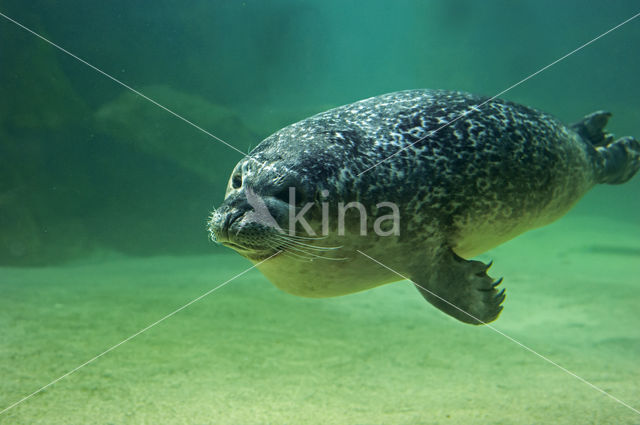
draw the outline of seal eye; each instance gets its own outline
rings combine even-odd
[[[231,185],[233,189],[239,189],[242,185],[242,177],[240,174],[236,174],[232,176],[232,178]]]

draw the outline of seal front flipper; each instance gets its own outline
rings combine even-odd
[[[502,309],[501,303],[505,300],[505,292],[503,288],[500,292],[496,288],[503,280],[494,281],[486,273],[492,263],[486,264],[479,261],[462,259],[450,249],[446,249],[438,256],[436,261],[413,266],[410,272],[410,277],[425,299],[442,311],[463,322],[477,325],[491,322],[497,318]]]

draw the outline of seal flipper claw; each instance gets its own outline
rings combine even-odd
[[[501,304],[504,300],[506,296],[504,287],[495,297],[496,302],[499,304]]]
[[[484,269],[485,273],[489,270],[493,264],[493,260],[489,260],[491,261],[487,264],[486,263],[485,271]]]
[[[412,280],[425,299],[442,311],[463,322],[477,325],[487,323],[496,319],[502,310],[501,304],[506,297],[505,288],[499,291],[495,288],[502,282],[502,278],[495,281],[486,274],[487,264],[473,260],[466,260],[457,256],[452,250],[448,249],[439,256],[437,261],[428,266],[418,265],[414,266],[410,272]]]

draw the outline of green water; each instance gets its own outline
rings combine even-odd
[[[407,281],[344,297],[316,300],[293,297],[274,288],[256,269],[243,274],[183,309],[177,310],[248,269],[249,261],[208,241],[204,223],[212,207],[221,203],[230,171],[242,155],[0,16],[0,412],[2,424],[640,424],[640,328],[640,177],[622,186],[597,186],[562,220],[522,236],[479,257],[496,261],[491,274],[504,277],[508,293],[505,309],[492,328],[463,325],[430,306]],[[412,88],[458,89],[493,96],[639,12],[638,2],[464,1],[318,1],[68,2],[0,0],[0,11],[244,152],[286,124],[335,106],[387,92]],[[568,123],[601,108],[614,113],[608,128],[618,136],[639,135],[640,17],[500,96],[541,109]],[[19,401],[71,371],[75,371],[27,400]]]

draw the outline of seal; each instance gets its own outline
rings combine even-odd
[[[604,128],[611,114],[600,110],[567,127],[547,113],[511,102],[454,91],[434,90],[408,90],[377,96],[323,112],[282,129],[265,139],[233,168],[223,204],[213,212],[207,226],[212,239],[235,250],[259,266],[259,270],[280,289],[299,296],[320,297],[344,295],[400,280],[398,273],[412,281],[427,300],[442,311],[466,323],[483,324],[497,319],[506,293],[496,287],[503,281],[488,277],[489,264],[467,259],[498,245],[530,229],[546,225],[564,215],[590,188],[599,183],[618,184],[628,181],[640,168],[640,142],[630,136],[615,140]],[[370,260],[374,257],[388,268]]]

